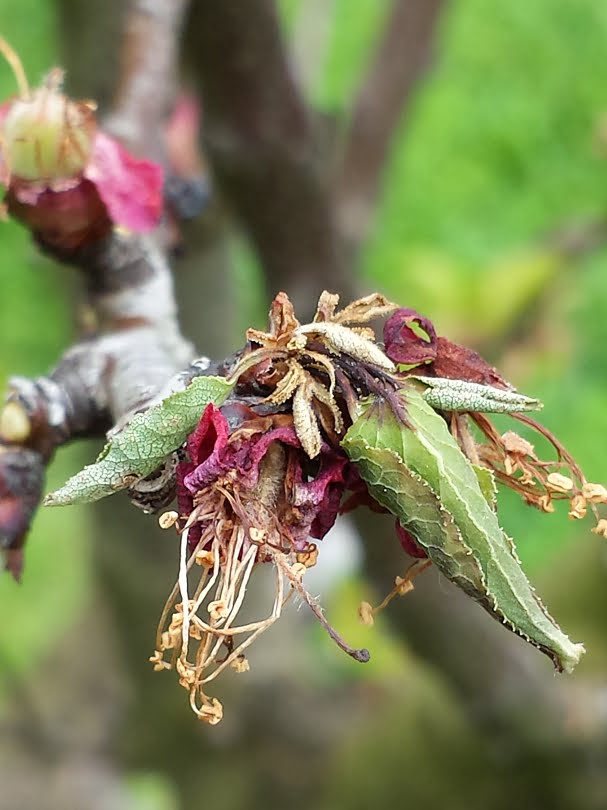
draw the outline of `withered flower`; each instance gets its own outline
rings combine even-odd
[[[280,616],[283,607],[294,592],[307,604],[340,647],[359,661],[368,660],[368,651],[352,649],[334,631],[300,580],[308,567],[315,565],[319,547],[309,539],[322,539],[335,522],[347,491],[355,497],[365,487],[339,444],[352,419],[349,409],[373,387],[392,391],[397,383],[389,376],[396,368],[374,341],[372,330],[362,325],[396,308],[380,295],[368,296],[337,313],[338,296],[322,294],[314,323],[302,326],[295,316],[289,298],[281,292],[272,304],[269,331],[248,330],[248,344],[232,376],[239,380],[233,396],[220,408],[208,405],[197,428],[188,440],[186,458],[177,468],[177,492],[182,551],[180,575],[161,618],[154,655],[150,659],[157,670],[174,666],[198,716],[211,724],[221,719],[220,704],[207,695],[207,684],[228,667],[246,672],[245,649]],[[272,564],[275,570],[275,592],[266,617],[242,625],[237,622],[250,576],[258,564]],[[163,525],[172,525],[172,517],[162,517]]]
[[[512,389],[478,354],[438,337],[431,322],[409,309],[400,309],[380,295],[370,295],[338,311],[338,296],[323,292],[313,322],[301,325],[285,292],[277,295],[271,307],[268,331],[248,330],[247,343],[229,374],[237,382],[232,394],[221,408],[208,404],[177,468],[177,515],[168,512],[160,521],[166,528],[175,525],[181,536],[180,574],[163,612],[151,661],[157,670],[174,668],[197,716],[211,725],[222,720],[221,702],[209,695],[210,683],[228,667],[244,674],[249,668],[245,650],[277,619],[293,594],[307,604],[338,646],[358,661],[369,660],[368,651],[351,648],[332,628],[302,581],[307,569],[316,563],[319,545],[340,514],[362,504],[383,512],[340,445],[347,430],[358,417],[360,401],[371,395],[382,397],[406,426],[406,404],[396,395],[410,375],[444,377]],[[511,430],[501,436],[485,413],[443,412],[444,419],[467,459],[494,472],[496,479],[519,492],[527,503],[549,512],[555,499],[569,499],[571,516],[579,517],[607,500],[607,490],[587,482],[573,459],[547,430],[524,415],[512,414],[551,442],[557,455],[554,461],[541,461],[531,443]],[[394,598],[412,590],[414,578],[432,563],[412,533],[396,522],[396,534],[404,550],[416,560],[377,608],[363,602],[360,613],[363,622],[372,624],[374,615]],[[255,621],[238,621],[251,575],[260,564],[273,566],[275,587],[266,614]],[[375,340],[370,321],[387,316],[384,350]],[[595,531],[606,533],[601,519]]]

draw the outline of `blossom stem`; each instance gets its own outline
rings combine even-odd
[[[12,70],[19,89],[19,94],[22,100],[27,100],[30,96],[30,90],[26,75],[21,61],[16,52],[4,38],[0,36],[0,52],[4,57]]]

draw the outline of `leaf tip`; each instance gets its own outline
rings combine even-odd
[[[571,674],[583,655],[586,651],[585,646],[580,643],[570,643],[566,649],[561,650],[558,658],[558,662],[557,666],[559,670],[567,674]]]

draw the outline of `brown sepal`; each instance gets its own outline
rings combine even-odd
[[[501,375],[497,370],[488,363],[476,352],[468,348],[452,342],[444,337],[438,337],[436,347],[436,358],[430,366],[425,368],[434,376],[461,380],[508,389],[513,388]]]

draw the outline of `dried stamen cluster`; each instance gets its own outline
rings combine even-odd
[[[336,313],[339,296],[325,292],[321,296],[314,321],[302,326],[296,318],[290,301],[284,293],[277,295],[270,313],[270,329],[267,333],[252,329],[246,334],[254,350],[244,358],[243,364],[247,367],[256,360],[252,370],[256,386],[271,389],[266,401],[277,406],[291,401],[295,429],[303,449],[310,458],[318,457],[322,444],[321,427],[326,435],[335,438],[344,434],[344,418],[336,396],[336,387],[343,403],[346,392],[340,391],[336,376],[338,365],[335,360],[343,355],[364,367],[368,365],[376,371],[396,372],[396,367],[375,342],[374,330],[361,325],[394,311],[397,307],[382,296],[375,294],[359,300]]]
[[[486,440],[476,445],[476,455],[482,464],[492,470],[498,480],[518,492],[527,504],[547,513],[554,511],[554,501],[565,500],[569,502],[568,516],[572,519],[583,519],[590,507],[598,523],[592,531],[605,536],[606,523],[599,515],[597,508],[598,504],[607,504],[607,489],[602,485],[588,482],[579,466],[557,439],[539,423],[524,414],[512,414],[515,418],[546,439],[554,449],[556,458],[552,460],[539,459],[533,444],[512,430],[500,435],[485,415],[475,414],[471,416]]]
[[[607,503],[607,490],[601,485],[588,482],[578,464],[553,434],[541,424],[526,414],[513,411],[510,415],[546,441],[554,450],[556,459],[548,460],[539,458],[532,443],[512,430],[501,435],[485,413],[451,411],[445,414],[451,432],[466,457],[474,464],[486,467],[495,475],[496,480],[520,494],[527,504],[546,512],[554,511],[553,500],[569,500],[569,517],[577,520],[586,516],[589,506],[597,519],[596,533],[607,536],[607,523],[598,514],[597,505]],[[478,382],[508,391],[513,389],[501,375],[477,354],[442,337],[437,337],[433,324],[413,310],[400,308],[387,322],[384,331],[386,354],[401,366],[406,363],[410,373]],[[471,428],[473,424],[478,430],[476,435]]]
[[[211,724],[219,722],[222,717],[222,705],[216,698],[211,698],[205,693],[206,685],[229,666],[239,672],[248,671],[248,663],[244,653],[247,647],[281,615],[282,607],[291,595],[285,588],[283,569],[277,565],[274,601],[269,614],[265,619],[238,625],[236,621],[253,568],[260,557],[278,553],[262,548],[264,544],[245,536],[245,528],[228,520],[220,520],[217,526],[217,532],[208,549],[201,548],[202,542],[186,563],[187,529],[182,534],[182,559],[179,580],[168,600],[160,623],[154,656],[150,659],[157,671],[175,666],[181,686],[188,690],[192,709],[200,719]],[[187,576],[195,566],[201,570],[195,589],[190,597]],[[163,656],[168,651],[171,657],[167,662]]]

